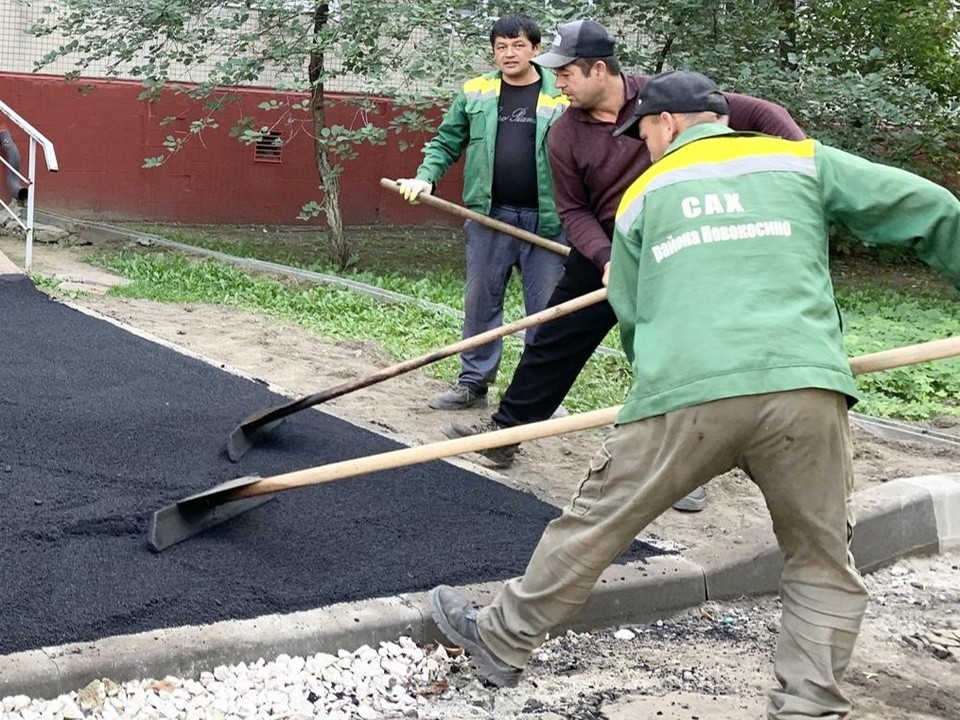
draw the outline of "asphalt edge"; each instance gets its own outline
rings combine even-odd
[[[277,394],[292,400],[303,396],[284,387],[207,356],[161,337],[135,327],[115,318],[62,297],[55,297],[57,302],[77,312],[113,325],[137,337],[144,339],[232,375],[256,383]],[[417,438],[400,432],[388,426],[367,421],[362,421],[343,412],[334,405],[325,403],[308,409],[315,412],[321,412],[360,429],[376,434],[388,440],[407,446],[422,444],[422,438]],[[476,463],[463,457],[451,457],[440,460],[486,478],[496,481],[518,491],[523,491],[508,478],[492,469]]]
[[[250,663],[284,654],[302,656],[379,643],[405,634],[422,643],[439,637],[429,611],[425,592],[330,606],[305,612],[161,630],[23,652],[0,657],[0,696],[20,694],[48,699],[83,687],[94,679],[111,678],[114,682],[167,676],[194,677],[221,664]],[[778,588],[781,557],[770,531],[737,546],[736,555],[702,564],[674,555],[657,556],[640,563],[613,566],[604,573],[586,607],[568,627],[579,630],[594,630],[616,625],[646,622],[710,600],[769,594]],[[854,495],[857,522],[852,549],[860,567],[867,572],[910,553],[936,552],[960,546],[960,475],[954,474],[898,479]],[[465,586],[465,591],[483,603],[493,597],[501,582]]]

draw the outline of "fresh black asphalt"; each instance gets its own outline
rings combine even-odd
[[[253,411],[286,401],[261,384],[238,377],[52,301],[24,278],[0,277],[0,654],[159,628],[309,609],[332,603],[423,590],[439,583],[460,584],[507,578],[522,572],[543,528],[559,511],[533,497],[445,463],[436,462],[283,493],[271,502],[163,552],[154,554],[146,544],[147,519],[158,508],[237,476],[275,474],[396,449],[395,443],[319,412],[306,411],[289,418],[272,443],[252,449],[237,465],[229,462],[223,449],[228,432]],[[636,560],[652,550],[636,543],[627,556]]]

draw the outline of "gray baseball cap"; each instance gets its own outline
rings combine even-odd
[[[603,26],[592,20],[578,20],[559,25],[557,33],[552,42],[549,51],[532,59],[532,62],[544,67],[554,69],[568,64],[579,58],[593,58],[614,56],[614,40]]]
[[[625,134],[629,137],[639,138],[638,123],[643,116],[657,115],[662,112],[679,113],[690,113],[710,111],[720,115],[729,115],[728,101],[716,84],[704,75],[693,71],[676,70],[662,73],[650,78],[639,93],[637,98],[634,115],[613,132],[614,137]]]

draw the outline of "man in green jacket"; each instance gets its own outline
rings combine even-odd
[[[538,51],[541,35],[536,22],[523,15],[508,15],[496,20],[489,34],[497,71],[467,80],[444,117],[436,136],[423,149],[425,157],[414,178],[399,180],[402,196],[413,204],[421,194],[429,194],[448,169],[465,152],[463,201],[470,209],[559,242],[566,243],[554,204],[552,179],[547,158],[546,132],[569,103],[555,86],[553,74],[529,62]],[[502,325],[504,293],[514,267],[521,273],[526,313],[531,315],[544,309],[563,268],[563,257],[469,220],[464,224],[466,271],[464,339]],[[455,386],[428,399],[429,406],[436,409],[461,409],[487,406],[487,388],[494,380],[500,363],[502,342],[496,341],[461,354],[461,371]]]
[[[638,95],[636,115],[616,132],[640,132],[655,162],[624,194],[618,212],[612,254],[604,278],[635,378],[614,431],[603,444],[572,503],[546,529],[523,577],[509,581],[491,605],[477,612],[456,590],[441,585],[430,593],[433,615],[443,633],[468,650],[480,674],[499,684],[511,684],[548,631],[571,618],[586,601],[600,574],[651,521],[690,491],[734,467],[741,467],[762,490],[785,561],[781,582],[782,622],[774,668],[779,685],[769,693],[769,720],[841,719],[852,709],[839,686],[859,632],[868,595],[848,549],[854,522],[850,501],[853,473],[847,410],[856,400],[854,380],[844,351],[828,265],[828,225],[840,222],[867,243],[912,246],[921,258],[960,284],[960,202],[948,190],[907,172],[868,161],[810,140],[795,141],[732,131],[727,126],[727,101],[714,83],[698,73],[678,71],[655,76]]]

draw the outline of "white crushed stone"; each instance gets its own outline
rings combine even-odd
[[[382,642],[377,650],[365,645],[353,652],[339,650],[336,656],[322,652],[307,658],[281,655],[271,662],[219,666],[195,679],[171,677],[130,681],[120,685],[108,679],[94,681],[82,689],[50,700],[33,699],[24,695],[8,696],[0,701],[1,720],[78,720],[94,717],[110,720],[243,720],[247,718],[282,718],[289,720],[320,717],[329,720],[370,720],[384,716],[418,718],[427,696],[446,690],[445,677],[451,665],[465,663],[465,658],[451,658],[441,645],[428,655],[407,636],[395,642]]]

